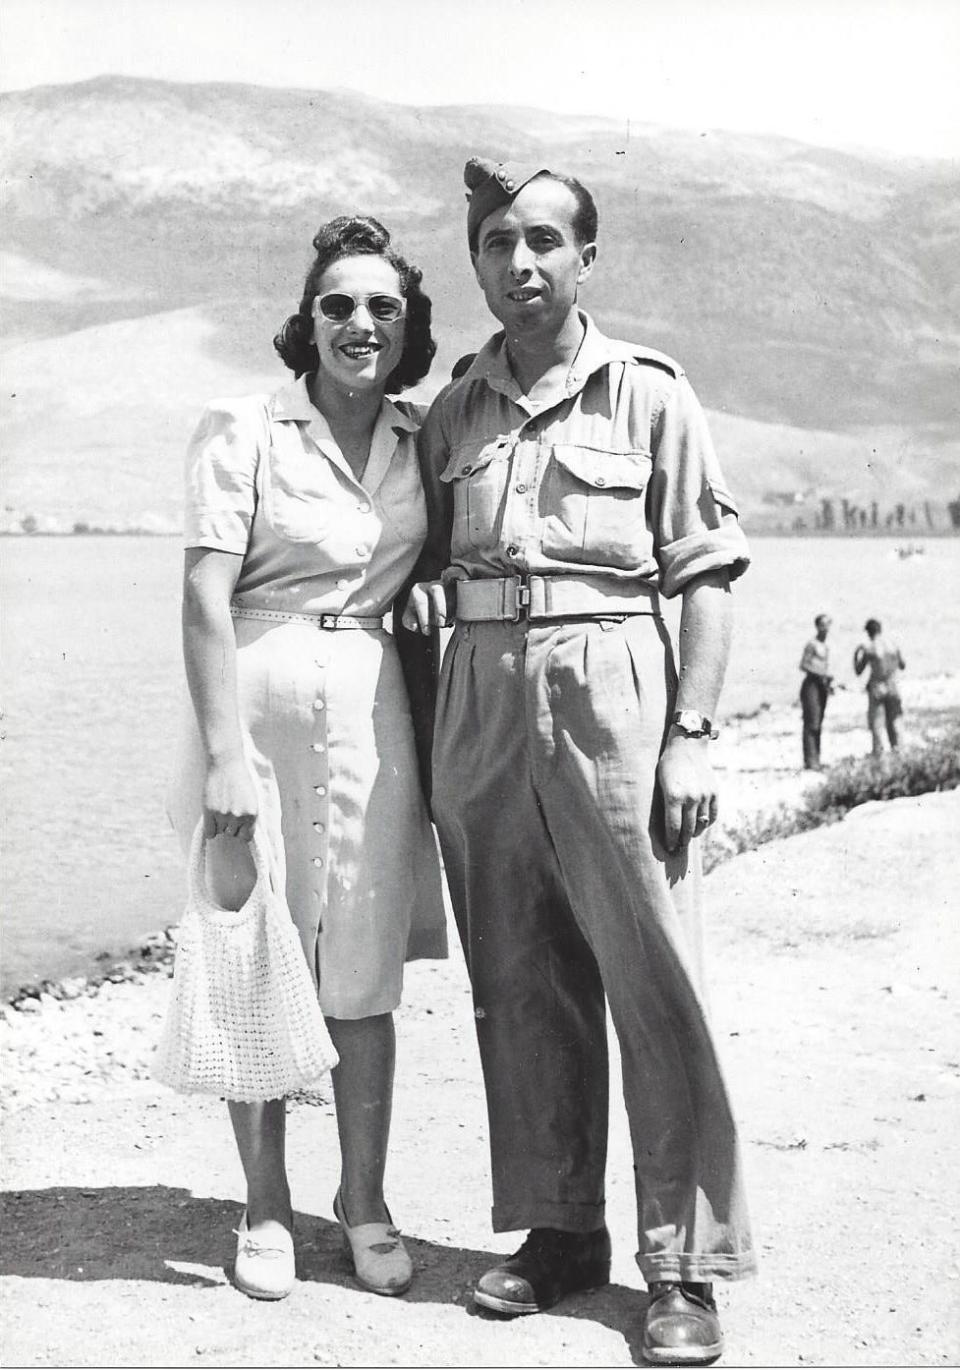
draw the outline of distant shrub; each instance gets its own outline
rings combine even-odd
[[[952,723],[943,736],[920,745],[844,763],[830,769],[821,786],[807,796],[806,807],[811,814],[826,814],[840,818],[851,809],[866,802],[899,798],[960,787],[960,724]]]
[[[796,809],[781,806],[772,812],[746,818],[735,830],[719,832],[708,831],[703,853],[704,869],[708,871],[730,858],[774,840],[787,837],[841,820],[852,809],[865,803],[949,790],[960,787],[960,723],[952,722],[941,736],[919,745],[839,764],[826,773],[822,784],[808,793],[802,806]]]

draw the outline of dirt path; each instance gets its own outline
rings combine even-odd
[[[336,1184],[337,1150],[332,1106],[298,1106],[291,1111],[289,1151],[297,1214],[299,1283],[282,1305],[258,1304],[239,1295],[226,1280],[242,1186],[223,1108],[177,1099],[142,1078],[166,987],[160,979],[108,987],[78,1015],[70,1002],[42,1015],[47,1031],[23,1026],[21,1045],[41,1077],[58,1051],[76,1052],[81,1031],[90,1074],[61,1091],[88,1102],[45,1101],[10,1113],[5,1122],[4,1363],[8,1366],[629,1366],[638,1362],[642,1294],[636,1267],[631,1164],[622,1109],[613,1107],[608,1206],[615,1248],[613,1285],[536,1318],[508,1322],[474,1312],[468,1292],[491,1257],[514,1243],[491,1236],[484,1110],[464,968],[457,960],[412,966],[399,1027],[399,1070],[388,1192],[420,1273],[405,1300],[382,1300],[355,1287],[343,1262],[330,1206]],[[958,921],[953,859],[960,830],[960,792],[864,807],[839,825],[768,846],[720,867],[710,878],[712,1010],[741,1120],[763,1279],[721,1291],[728,1343],[725,1365],[937,1365],[960,1360],[960,1269],[955,1219],[960,1051],[957,1024]]]

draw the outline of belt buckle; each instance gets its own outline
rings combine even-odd
[[[525,574],[517,574],[510,579],[514,589],[514,611],[510,621],[517,622],[529,615],[530,595],[529,577]]]
[[[336,630],[338,626],[338,615],[326,613],[320,615],[320,625],[321,629],[330,630]]]

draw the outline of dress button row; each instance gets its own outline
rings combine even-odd
[[[311,746],[311,750],[315,753],[324,753],[326,750],[325,745],[321,743],[312,743]]]
[[[323,710],[325,706],[325,702],[319,698],[314,701],[313,705],[313,709],[318,712]]]
[[[318,796],[322,797],[326,795],[327,791],[325,786],[321,785],[314,786],[314,791]]]
[[[314,822],[312,825],[314,831],[320,834],[325,833],[325,825],[321,822]]]
[[[315,867],[319,868],[323,866],[323,860],[319,857],[315,857],[312,862]]]

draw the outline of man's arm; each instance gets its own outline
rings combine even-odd
[[[447,391],[443,391],[434,401],[418,437],[418,457],[428,516],[428,529],[425,542],[411,575],[413,584],[402,614],[402,626],[408,630],[428,634],[436,628],[448,626],[448,609],[446,590],[439,577],[449,564],[453,497],[449,486],[440,480],[440,475],[445,468],[449,457],[449,446],[443,426],[441,404]]]
[[[733,610],[727,569],[716,569],[694,579],[683,588],[679,646],[679,683],[676,708],[693,710],[714,719],[730,652]],[[709,738],[689,738],[671,726],[657,769],[664,802],[666,848],[672,852],[688,844],[691,838],[703,832],[716,818],[718,805],[715,779],[709,756]]]

